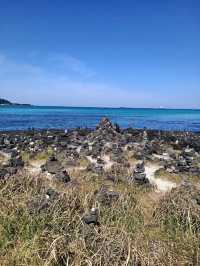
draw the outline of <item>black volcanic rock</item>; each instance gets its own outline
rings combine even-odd
[[[3,179],[4,179],[4,178],[8,172],[6,168],[0,168],[0,180]]]
[[[146,177],[145,169],[144,165],[144,161],[142,162],[137,164],[132,174],[128,179],[130,183],[135,183],[140,185],[149,184],[149,180]]]
[[[66,170],[62,170],[64,171],[60,171],[59,173],[56,173],[55,178],[59,181],[63,182],[64,183],[68,183],[71,179],[69,174]]]
[[[13,157],[10,159],[10,163],[9,163],[11,167],[19,168],[24,166],[24,163],[21,156],[19,155],[15,157]]]
[[[101,129],[100,128],[102,129],[106,129],[113,128],[113,126],[111,122],[108,118],[104,117],[105,118],[102,118],[98,126],[97,125],[97,129]]]
[[[46,163],[46,164],[41,166],[42,171],[46,171],[51,174],[55,174],[60,173],[63,169],[63,168],[60,162],[53,156],[51,156],[47,162]]]
[[[107,187],[103,186],[102,186],[98,192],[96,196],[98,201],[104,205],[106,205],[110,206],[112,203],[113,202],[119,199],[119,195],[120,196],[118,192],[108,190]]]
[[[85,224],[89,225],[91,224],[95,225],[99,225],[98,216],[98,210],[95,208],[93,208],[89,211],[91,212],[86,213],[82,218],[82,220]]]

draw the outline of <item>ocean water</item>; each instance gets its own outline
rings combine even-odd
[[[80,127],[85,127],[94,128],[102,117],[105,116],[117,123],[124,128],[128,127],[167,130],[185,130],[189,131],[200,132],[200,110],[153,109],[137,108],[97,108],[67,107],[39,107],[29,106],[31,107],[23,106],[0,106],[0,130],[26,130],[30,128],[41,129],[62,129]]]

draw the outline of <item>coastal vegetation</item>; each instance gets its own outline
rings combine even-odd
[[[12,105],[17,106],[30,106],[30,104],[25,104],[13,103],[5,99],[1,98],[0,99],[0,107],[2,104],[2,106],[6,105],[7,106],[14,106]]]
[[[63,265],[131,265],[143,266],[150,265],[199,265],[200,239],[200,197],[199,180],[200,176],[199,165],[200,161],[199,152],[200,136],[196,134],[149,131],[129,129],[124,131],[106,119],[102,119],[96,130],[80,129],[66,131],[34,131],[2,134],[0,140],[1,146],[0,163],[0,261],[2,266],[27,265],[35,266],[44,265],[58,266]]]
[[[138,189],[120,184],[114,187],[121,195],[119,199],[110,206],[99,206],[94,197],[95,191],[100,185],[91,180],[81,182],[78,187],[60,187],[58,191],[62,191],[61,195],[51,199],[47,205],[45,201],[46,194],[51,186],[41,177],[34,178],[24,174],[21,174],[0,185],[0,231],[1,235],[0,246],[0,255],[1,265],[129,265],[198,265],[199,243],[199,221],[200,217],[199,208],[192,200],[192,195],[184,187],[176,189],[157,202],[148,202],[152,201],[145,189]],[[94,204],[100,208],[100,226],[87,225],[81,220],[85,210],[89,210]]]
[[[0,98],[0,105],[11,105],[12,103],[10,101]]]

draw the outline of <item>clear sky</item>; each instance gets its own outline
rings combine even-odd
[[[200,108],[200,0],[83,0],[0,0],[0,96],[16,102],[48,105],[138,107]]]

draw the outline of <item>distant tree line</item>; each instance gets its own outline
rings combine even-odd
[[[10,101],[0,98],[0,104],[12,104]]]

